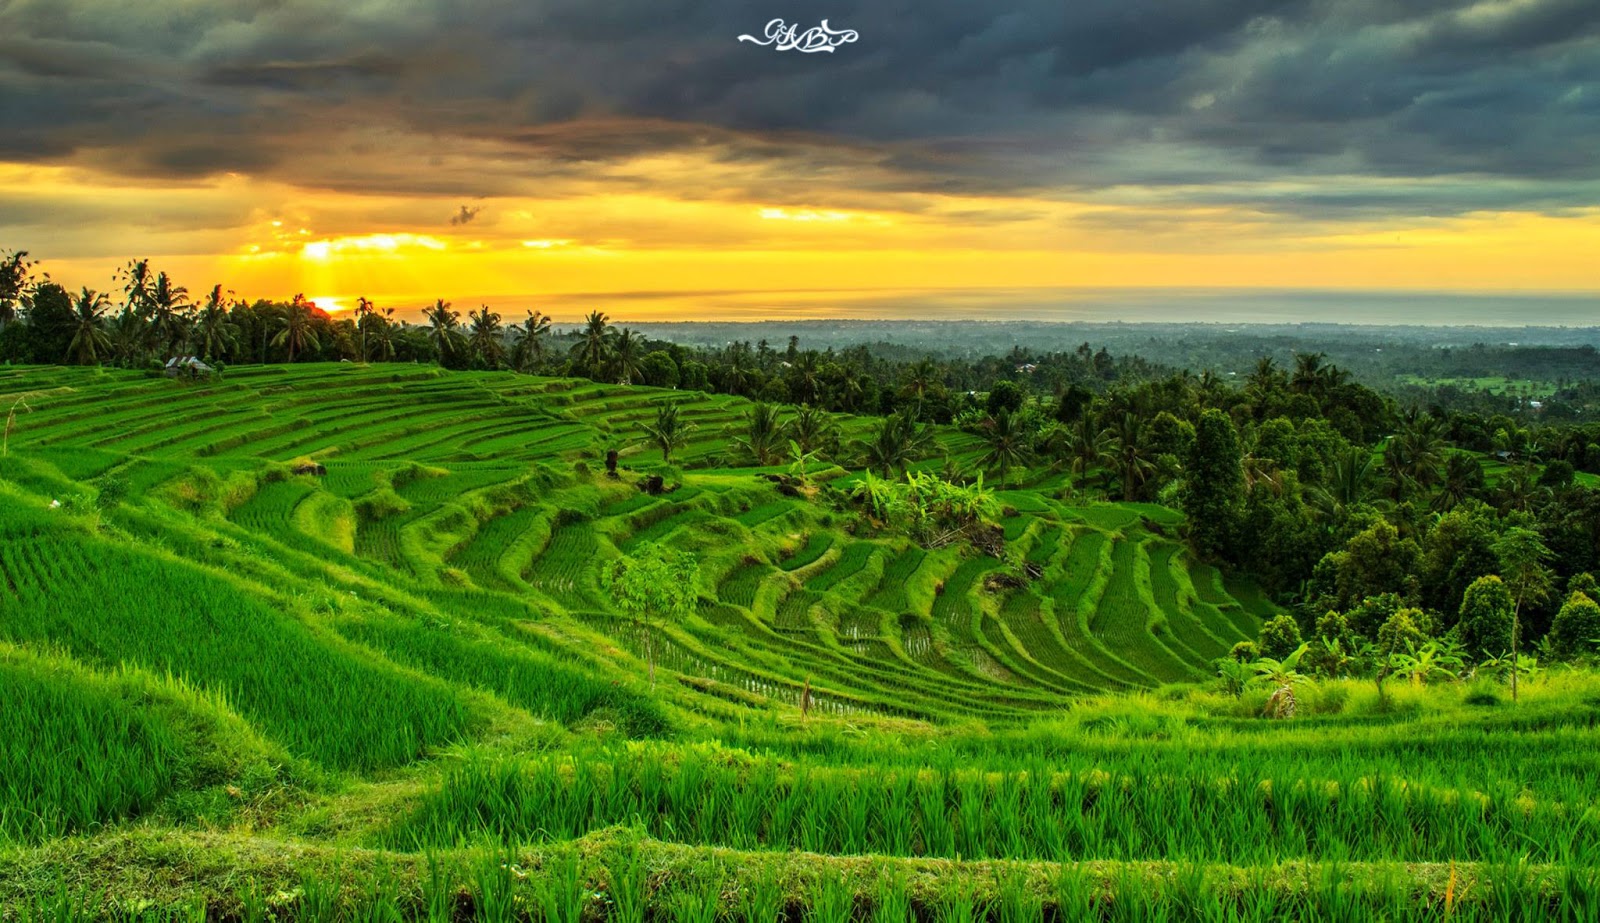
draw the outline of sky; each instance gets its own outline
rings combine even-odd
[[[0,0],[0,250],[27,249],[62,283],[112,289],[116,266],[143,256],[196,292],[218,283],[247,299],[305,294],[336,310],[364,296],[406,312],[436,298],[513,313],[540,307],[564,320],[597,306],[625,320],[760,316],[765,304],[794,316],[869,315],[874,304],[939,303],[980,317],[1085,291],[1268,292],[1600,293],[1600,2],[1585,0],[253,0]],[[812,53],[748,41],[772,21],[855,31],[857,40]]]

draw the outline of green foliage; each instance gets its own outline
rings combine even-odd
[[[1302,641],[1300,628],[1293,617],[1286,614],[1277,616],[1267,622],[1262,626],[1258,640],[1260,656],[1277,659],[1285,658],[1302,645]]]
[[[693,556],[650,543],[642,546],[631,555],[624,555],[602,570],[601,582],[616,607],[627,616],[636,620],[666,619],[678,621],[693,613],[698,597],[698,565]]]
[[[1197,425],[1194,446],[1188,459],[1185,483],[1180,501],[1187,520],[1190,537],[1198,554],[1209,559],[1220,560],[1232,557],[1243,496],[1242,454],[1237,432],[1231,419],[1222,411],[1213,409],[1203,412]]]
[[[1479,658],[1497,657],[1511,650],[1515,601],[1510,590],[1499,576],[1490,575],[1476,580],[1469,586],[1464,596],[1459,615],[1459,630],[1461,641],[1470,654]]]
[[[1600,652],[1600,606],[1588,595],[1581,591],[1573,591],[1558,613],[1552,625],[1549,637],[1552,649],[1558,657],[1571,657],[1579,655],[1590,655]]]

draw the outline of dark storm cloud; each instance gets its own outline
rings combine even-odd
[[[1600,4],[1590,0],[1183,0],[840,0],[827,4],[764,0],[415,0],[383,4],[311,0],[13,0],[0,6],[0,160],[55,161],[73,158],[132,174],[191,177],[235,170],[322,188],[486,196],[540,189],[540,180],[581,178],[592,166],[657,152],[692,151],[719,163],[764,165],[794,181],[860,190],[1095,195],[1123,186],[1184,186],[1293,178],[1330,188],[1254,202],[1285,213],[1338,216],[1353,212],[1452,213],[1486,207],[1552,209],[1594,205],[1600,143]],[[862,36],[831,54],[782,53],[734,40],[777,16],[810,25],[823,17]],[[1353,208],[1350,177],[1429,181],[1401,194],[1372,194]]]

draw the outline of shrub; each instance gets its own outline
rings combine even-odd
[[[1302,640],[1300,629],[1295,620],[1289,615],[1280,615],[1263,624],[1258,641],[1258,646],[1261,655],[1275,659],[1283,659],[1300,647]]]
[[[1481,658],[1498,656],[1509,651],[1511,646],[1514,605],[1511,593],[1498,576],[1490,575],[1476,579],[1465,592],[1460,611],[1459,629],[1462,643],[1472,655]]]
[[[1582,654],[1591,654],[1600,649],[1600,606],[1588,595],[1580,591],[1574,591],[1554,619],[1549,635],[1553,652],[1560,657],[1571,657]]]
[[[1426,626],[1426,618],[1420,610],[1413,608],[1406,608],[1398,611],[1388,618],[1378,630],[1378,645],[1385,650],[1404,651],[1410,646],[1423,644],[1430,638]]]

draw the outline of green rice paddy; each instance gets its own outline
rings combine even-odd
[[[1393,689],[1386,710],[1368,685],[1330,682],[1307,690],[1293,722],[1260,718],[1264,695],[1209,692],[1210,663],[1279,611],[1253,584],[1192,560],[1172,512],[1155,506],[1065,502],[1059,471],[1016,472],[1003,495],[1005,558],[957,545],[926,549],[826,501],[789,496],[729,452],[748,405],[738,399],[504,374],[330,366],[237,368],[213,383],[185,384],[118,371],[0,368],[0,396],[30,392],[0,471],[0,918],[471,919],[561,921],[1600,919],[1599,683],[1580,673],[1545,676],[1513,708],[1496,690],[1472,685]],[[612,606],[599,575],[604,564],[654,543],[692,553],[699,565],[693,614],[634,622]],[[641,432],[661,400],[678,400],[697,430],[666,468]],[[981,450],[952,430],[936,455],[971,464]],[[673,490],[652,497],[636,483],[659,471]],[[839,418],[846,439],[868,433],[874,420]],[[605,474],[606,451],[621,452],[620,477]]]

